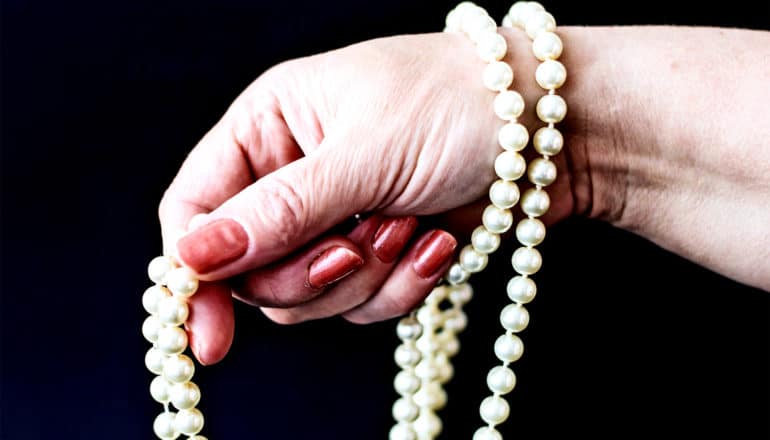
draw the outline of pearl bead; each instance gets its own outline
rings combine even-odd
[[[420,323],[426,328],[435,328],[441,326],[443,323],[443,315],[437,308],[433,307],[421,307],[417,313],[417,318]]]
[[[186,321],[189,315],[189,309],[184,297],[173,296],[162,299],[158,304],[158,319],[164,324],[172,326],[180,325]]]
[[[164,362],[167,357],[163,352],[156,348],[152,347],[147,352],[145,358],[145,364],[148,370],[156,374],[161,374],[163,371]]]
[[[524,110],[525,104],[523,98],[518,92],[510,90],[506,90],[501,92],[495,97],[493,105],[495,114],[502,119],[508,121],[514,120],[520,116]],[[494,34],[501,38],[503,38],[498,34]]]
[[[527,246],[535,246],[539,244],[544,240],[546,232],[545,226],[540,220],[532,218],[533,219],[527,218],[519,222],[516,229],[516,236],[519,242]]]
[[[516,382],[516,377],[514,373],[510,368],[503,366],[496,366],[490,370],[487,376],[487,385],[492,392],[502,395],[504,395],[511,392],[515,386]]]
[[[158,332],[157,345],[160,350],[166,354],[177,354],[182,352],[186,349],[188,341],[187,335],[185,331],[178,327],[163,327]]]
[[[483,8],[474,5],[463,8],[461,11],[461,16],[460,23],[462,31],[470,36],[474,31],[485,28],[483,26],[489,26],[487,18],[491,19]]]
[[[536,70],[536,81],[541,87],[547,90],[557,89],[563,85],[566,80],[567,73],[563,64],[558,61],[552,60],[546,60],[540,64]]]
[[[170,399],[169,393],[172,386],[172,384],[162,376],[156,376],[152,381],[150,385],[150,393],[154,400],[160,403],[167,403]]]
[[[413,423],[413,428],[419,439],[432,439],[436,437],[441,433],[442,427],[442,423],[440,419],[433,411],[425,409],[421,411],[420,415]]]
[[[484,226],[479,226],[472,232],[471,240],[473,247],[479,252],[490,254],[497,250],[500,244],[500,236],[487,230]]]
[[[180,354],[168,357],[163,364],[162,374],[168,381],[175,383],[181,383],[188,382],[194,374],[195,368],[192,359],[185,355]]]
[[[157,284],[163,284],[165,280],[167,273],[174,269],[176,265],[171,257],[165,256],[157,256],[149,263],[147,272],[150,279]]]
[[[484,86],[493,91],[502,91],[506,89],[511,85],[514,76],[513,71],[507,63],[500,61],[495,61],[488,64],[484,69],[482,79]]]
[[[516,276],[511,279],[507,285],[507,293],[509,298],[513,301],[523,304],[531,302],[536,295],[537,290],[535,282],[531,278],[520,276]]]
[[[480,414],[483,420],[491,425],[499,424],[503,422],[508,418],[510,411],[508,403],[504,398],[497,396],[489,396],[482,401],[480,408]]]
[[[528,169],[528,178],[533,184],[543,186],[548,186],[556,180],[557,174],[557,170],[555,164],[551,161],[544,158],[536,158],[530,162]]]
[[[419,389],[421,382],[419,378],[414,374],[410,372],[406,371],[400,371],[396,376],[394,380],[394,388],[399,394],[403,395],[407,395],[415,393]]]
[[[529,16],[524,24],[526,33],[531,39],[535,39],[541,32],[553,32],[556,27],[556,23],[554,17],[549,13],[543,10],[530,14]]]
[[[538,153],[548,156],[553,156],[559,153],[563,147],[564,143],[563,137],[559,130],[551,127],[543,127],[536,131],[533,140],[533,146]]]
[[[142,334],[149,342],[154,343],[157,341],[158,335],[158,331],[164,326],[156,316],[150,315],[145,320],[142,325]]]
[[[462,250],[459,257],[460,265],[467,271],[473,273],[477,273],[482,271],[487,266],[488,258],[486,254],[476,251],[472,245],[467,245]]]
[[[474,434],[473,440],[503,440],[502,435],[496,429],[488,427],[479,428]]]
[[[536,106],[536,113],[541,120],[547,123],[557,123],[563,120],[567,112],[567,107],[566,103],[562,97],[558,95],[552,95],[548,94],[541,97]]]
[[[452,364],[448,362],[439,365],[439,374],[438,379],[439,383],[444,384],[450,381],[454,374],[454,370]],[[459,350],[459,343],[457,343],[455,338],[455,345]],[[456,351],[451,355],[453,356],[458,352]]]
[[[415,373],[417,377],[421,379],[422,388],[423,390],[428,383],[437,379],[439,374],[438,368],[432,360],[431,358],[423,357],[423,359],[419,362],[415,368]],[[436,348],[437,350],[439,347],[438,341],[434,339]],[[436,351],[431,351],[434,353]]]
[[[410,422],[417,418],[419,414],[419,407],[413,402],[411,398],[406,398],[402,397],[395,402],[392,408],[392,415],[395,420],[399,422]]]
[[[186,297],[192,296],[196,291],[198,287],[198,281],[193,272],[189,269],[185,267],[179,267],[169,272],[166,277],[167,286],[171,292],[175,295]]]
[[[544,7],[539,3],[532,1],[520,1],[513,4],[509,10],[509,15],[511,22],[518,26],[523,26],[529,19],[530,15],[539,11],[543,11]]]
[[[414,399],[415,403],[423,408],[428,408],[432,410],[439,410],[446,406],[447,400],[447,396],[445,391],[438,382],[429,382],[424,386],[415,394]]]
[[[521,207],[524,213],[531,216],[536,217],[540,216],[546,213],[550,206],[550,198],[545,190],[532,188],[524,193],[521,199]]]
[[[171,388],[169,394],[171,402],[176,408],[180,410],[193,408],[199,403],[201,395],[199,387],[195,384],[191,382],[186,382],[184,383],[174,384]]]
[[[436,286],[431,292],[425,299],[425,303],[437,305],[447,298],[447,292],[444,286]]]
[[[396,363],[402,368],[414,367],[420,360],[422,356],[419,350],[412,346],[402,344],[397,347],[394,357]]]
[[[417,340],[416,346],[418,350],[422,353],[426,354],[431,354],[435,353],[439,350],[441,346],[438,340],[434,335],[430,334],[426,334]],[[424,378],[422,377],[418,372],[418,377]],[[425,361],[424,357],[422,361]]]
[[[153,424],[153,429],[157,437],[164,440],[169,440],[176,439],[179,435],[179,434],[175,427],[175,414],[171,412],[164,412],[156,417]]]
[[[445,31],[452,32],[456,32],[461,31],[461,12],[457,7],[448,13],[445,22]]]
[[[446,312],[447,317],[444,323],[444,329],[451,331],[455,333],[459,333],[463,331],[467,326],[467,316],[462,310],[458,309],[451,309]]]
[[[450,266],[446,276],[448,282],[452,285],[456,285],[464,283],[469,279],[470,273],[464,270],[458,263],[455,263]]]
[[[510,122],[501,127],[498,134],[498,142],[503,149],[513,151],[520,151],[525,148],[529,140],[529,134],[526,128],[522,124]]]
[[[418,339],[422,334],[422,326],[415,318],[411,317],[407,317],[400,320],[397,326],[397,334],[399,338],[403,341],[413,341]]]
[[[540,61],[544,61],[548,59],[557,59],[561,54],[563,50],[563,45],[561,39],[553,32],[546,31],[539,33],[533,42],[532,48],[534,54]]]
[[[520,247],[514,253],[511,260],[514,268],[518,273],[529,275],[536,273],[541,268],[542,262],[542,258],[538,250],[534,248]]]
[[[523,344],[520,338],[513,334],[506,333],[497,338],[494,345],[494,352],[499,359],[504,362],[514,362],[522,356],[523,352]]]
[[[477,33],[477,38],[474,40],[477,41],[477,53],[482,60],[488,63],[501,60],[505,56],[507,49],[507,44],[505,39],[501,35],[496,32],[496,26],[491,29]],[[490,18],[487,18],[493,22],[494,26],[494,21]]]
[[[417,435],[408,423],[398,423],[392,427],[389,433],[389,440],[418,440]]]
[[[511,151],[504,151],[499,154],[495,161],[494,166],[496,174],[503,180],[517,180],[522,176],[526,169],[526,163],[522,155],[517,152]]]
[[[496,207],[507,209],[513,207],[518,202],[520,195],[518,186],[512,181],[499,180],[490,185],[489,196],[490,200]]]
[[[153,314],[157,314],[157,306],[160,300],[166,297],[171,296],[171,292],[166,289],[166,288],[159,285],[155,285],[146,289],[142,297],[142,303],[144,308],[148,313]]]
[[[455,305],[461,306],[471,301],[473,295],[473,291],[472,287],[468,284],[462,284],[457,286],[453,286],[449,288],[449,298],[451,303]]]
[[[438,334],[438,340],[441,348],[441,352],[448,357],[456,355],[460,347],[458,339],[453,332],[449,331],[444,331]]]
[[[187,435],[192,435],[196,434],[202,430],[204,423],[204,419],[202,414],[196,407],[191,409],[180,410],[177,414],[174,420],[174,425],[177,431]]]
[[[527,326],[529,322],[529,314],[525,307],[519,304],[514,303],[507,306],[501,311],[500,318],[500,322],[505,329],[516,333],[523,331]]]
[[[512,225],[513,221],[512,213],[508,210],[499,208],[493,205],[489,205],[484,209],[482,216],[482,221],[485,228],[494,233],[501,234],[509,230]]]

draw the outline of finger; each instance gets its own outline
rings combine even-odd
[[[359,306],[343,314],[344,318],[355,323],[369,323],[388,319],[405,314],[416,307],[432,290],[454,260],[454,253],[457,243],[453,236],[447,232],[440,230],[434,230],[427,233],[411,247],[392,272],[378,292],[367,301]]]
[[[232,344],[234,332],[234,317],[232,299],[229,287],[222,283],[211,283],[201,282],[195,296],[190,298],[189,304],[190,312],[186,325],[190,340],[190,345],[193,353],[202,365],[209,365],[220,361],[226,355]]]

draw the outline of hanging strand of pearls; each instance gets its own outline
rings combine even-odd
[[[145,291],[142,298],[142,304],[149,315],[142,325],[142,334],[153,345],[146,354],[145,363],[148,369],[157,376],[151,381],[150,390],[152,398],[163,405],[163,412],[157,416],[153,424],[154,433],[162,440],[174,440],[184,433],[188,440],[207,440],[204,436],[198,435],[204,424],[203,414],[195,407],[199,402],[201,394],[197,385],[191,381],[194,371],[194,365],[191,358],[183,354],[188,345],[187,333],[180,326],[184,324],[190,314],[187,301],[198,289],[198,281],[189,269],[178,266],[171,257],[161,256],[153,259],[148,266],[148,275],[155,284]],[[171,410],[169,402],[176,408],[177,412]]]

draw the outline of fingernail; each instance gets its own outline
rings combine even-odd
[[[413,266],[414,271],[422,278],[429,278],[435,275],[440,268],[445,265],[448,260],[452,258],[456,247],[457,243],[453,236],[447,232],[436,230],[422,243],[417,251]]]
[[[237,222],[231,219],[219,219],[203,226],[181,238],[177,243],[177,249],[183,262],[198,273],[208,273],[236,260],[244,255],[248,247],[248,236],[244,228]]]
[[[308,271],[308,284],[312,287],[316,289],[322,288],[345,277],[353,272],[363,265],[364,261],[362,257],[350,249],[340,246],[334,246],[324,251],[315,258],[310,265]]]
[[[382,223],[372,238],[372,250],[375,256],[381,261],[385,263],[390,263],[394,261],[403,249],[417,227],[417,221],[415,217],[409,217],[387,218]]]

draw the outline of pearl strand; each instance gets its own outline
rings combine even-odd
[[[156,436],[163,440],[174,440],[184,433],[188,440],[208,440],[203,436],[197,434],[203,429],[204,419],[202,413],[196,407],[200,400],[201,393],[197,385],[191,381],[195,368],[191,358],[183,354],[188,345],[187,333],[180,326],[184,324],[189,315],[188,298],[196,293],[198,286],[198,281],[189,269],[178,266],[171,257],[161,256],[153,259],[148,266],[148,275],[155,284],[146,290],[142,297],[143,308],[151,315],[146,318],[142,326],[142,333],[147,340],[153,344],[145,356],[145,364],[150,371],[157,375],[152,381],[150,387],[151,397],[164,406],[164,411],[156,417],[153,427]],[[172,412],[169,403],[179,411]]]

